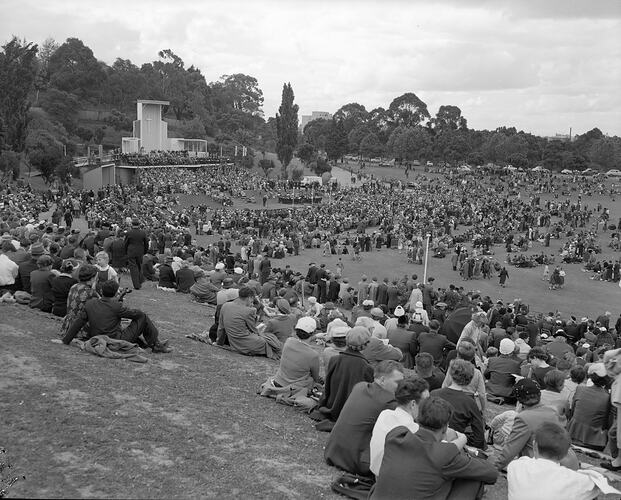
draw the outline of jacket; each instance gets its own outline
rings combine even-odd
[[[534,406],[526,408],[516,415],[511,433],[505,441],[503,448],[496,458],[496,464],[499,469],[504,469],[513,458],[520,456],[526,456],[533,457],[533,439],[534,433],[544,422],[551,422],[562,426],[560,420],[559,416],[555,409],[541,404],[538,404]]]
[[[435,435],[429,430],[421,428],[414,435],[406,427],[400,426],[389,432],[385,439],[384,455],[378,477],[369,497],[372,500],[427,499],[442,500],[448,498],[455,480],[468,480],[492,484],[496,482],[498,473],[492,464],[477,458],[471,458],[452,444],[437,441]]]
[[[322,396],[318,404],[319,412],[332,421],[337,421],[340,414],[353,387],[358,383],[362,381],[371,382],[373,379],[373,369],[365,357],[360,353],[352,351],[348,349],[331,358],[326,371],[324,391]]]
[[[118,339],[122,333],[121,324],[121,319],[125,318],[133,320],[138,319],[144,314],[140,310],[126,308],[123,303],[114,298],[102,297],[104,298],[92,298],[85,303],[84,308],[78,317],[71,325],[62,340],[64,344],[69,344],[87,322],[90,326],[87,337],[91,338],[98,335],[105,335],[113,339]]]
[[[370,474],[370,442],[374,426],[380,413],[386,409],[395,409],[397,405],[392,392],[386,390],[374,382],[360,382],[354,386],[330,435],[324,454],[327,463],[353,474],[366,475]]]
[[[125,237],[124,246],[127,257],[141,257],[148,252],[148,246],[149,242],[145,231],[137,228],[132,228]]]

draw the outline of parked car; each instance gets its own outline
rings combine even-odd
[[[620,177],[621,175],[621,171],[617,169],[612,169],[606,172],[607,177],[608,176]]]

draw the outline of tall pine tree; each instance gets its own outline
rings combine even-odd
[[[290,82],[283,85],[282,99],[279,111],[276,115],[277,137],[277,144],[276,149],[278,158],[282,164],[282,178],[287,179],[287,168],[293,156],[293,153],[297,145],[298,133],[298,105],[294,103],[294,95]]]

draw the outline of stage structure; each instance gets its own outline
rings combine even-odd
[[[169,101],[149,100],[137,100],[137,119],[133,123],[133,137],[122,137],[122,153],[129,154],[147,154],[153,151],[186,151],[198,157],[207,155],[207,140],[198,139],[168,138],[168,123],[162,119],[162,107],[170,105]]]

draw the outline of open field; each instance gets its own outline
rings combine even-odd
[[[266,359],[245,357],[185,338],[185,334],[204,332],[212,323],[213,308],[191,303],[186,295],[158,291],[151,285],[126,297],[127,304],[149,313],[175,351],[167,355],[146,354],[149,362],[142,364],[98,358],[74,348],[53,343],[60,322],[23,306],[0,304],[0,415],[0,445],[5,451],[0,460],[13,466],[0,474],[9,497],[256,498],[339,498],[330,491],[329,484],[339,473],[323,464],[323,448],[328,435],[314,430],[311,420],[297,411],[256,395],[259,384],[276,371],[277,363]],[[614,319],[620,311],[621,289],[615,284],[592,281],[577,264],[567,265],[566,289],[551,292],[540,278],[542,268],[520,269],[509,267],[508,288],[501,289],[495,280],[462,282],[450,267],[450,260],[430,258],[428,275],[435,277],[438,287],[454,283],[506,301],[520,297],[538,311],[593,316],[611,309]],[[410,264],[395,250],[363,253],[359,263],[344,255],[345,277],[356,284],[361,275],[396,278],[406,273],[422,275],[423,267]],[[301,256],[272,261],[273,268],[288,264],[303,271],[310,261],[325,262],[333,270],[338,257],[323,257],[320,250],[304,250]],[[506,480],[502,477],[485,498],[493,500],[506,499]],[[613,222],[621,215],[621,203],[592,198],[584,201],[591,205],[600,201],[611,209]],[[546,253],[556,252],[561,242],[553,240]],[[496,246],[496,257],[502,263],[505,251]],[[122,286],[130,285],[128,275],[121,275]],[[197,237],[204,244],[218,237]],[[606,258],[619,258],[605,247]],[[490,405],[490,413],[500,412],[500,407]],[[536,241],[531,253],[543,249]],[[8,478],[19,478],[7,489]],[[605,234],[602,238],[604,248],[608,238]]]

